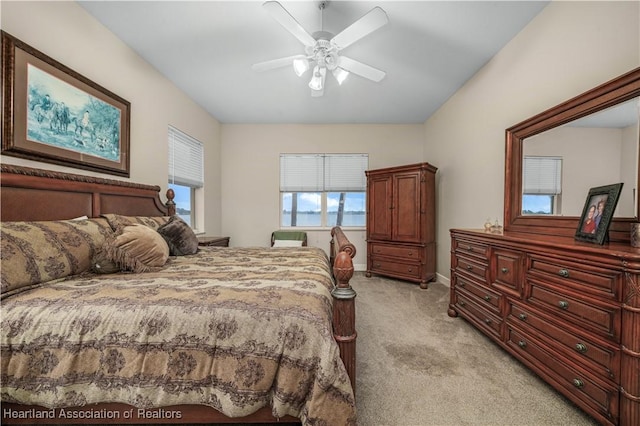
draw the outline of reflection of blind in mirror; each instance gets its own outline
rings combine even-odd
[[[562,192],[561,178],[562,172],[562,157],[547,157],[527,156],[524,158],[523,179],[523,194],[540,194],[557,195]]]

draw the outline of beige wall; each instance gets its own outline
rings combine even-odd
[[[201,197],[201,208],[206,211],[205,223],[198,227],[211,234],[218,234],[220,230],[220,124],[89,14],[75,2],[13,2],[1,1],[0,5],[2,29],[61,63],[125,99],[131,103],[131,147],[130,180],[135,182],[161,185],[163,198],[167,185],[167,127],[171,125],[202,141],[205,146],[205,178],[206,186]],[[118,179],[122,178],[25,160],[2,155],[1,162]]]
[[[265,246],[269,244],[271,232],[279,228],[279,154],[284,153],[369,153],[369,169],[419,162],[423,156],[424,142],[424,129],[422,124],[414,125],[226,125],[222,125],[222,231],[231,237],[231,246]],[[348,231],[347,235],[356,246],[357,252],[354,262],[357,269],[366,269],[366,247],[364,230]],[[329,229],[308,232],[309,245],[328,249],[330,237]]]
[[[448,278],[450,265],[450,228],[480,228],[487,217],[503,219],[504,171],[504,149],[505,129],[630,70],[640,66],[640,2],[572,2],[556,1],[551,3],[455,94],[425,124],[425,159],[439,167],[437,183],[438,203],[437,208],[438,274]]]

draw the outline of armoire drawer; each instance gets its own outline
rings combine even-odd
[[[563,388],[565,392],[578,398],[608,418],[617,418],[619,393],[615,386],[598,379],[590,373],[574,368],[563,362],[563,356],[542,344],[536,339],[508,326],[507,344],[518,356],[529,361],[534,367],[544,371],[544,373],[549,375]]]
[[[493,314],[490,310],[475,303],[473,298],[460,291],[456,291],[456,306],[461,314],[469,320],[481,327],[487,332],[494,337],[499,339],[501,334],[501,329],[503,321],[500,317]]]
[[[619,297],[622,277],[622,272],[590,265],[580,265],[566,261],[558,261],[548,258],[539,258],[536,256],[531,256],[529,273],[542,279],[550,279],[559,283],[564,286],[576,288],[580,291],[587,291],[599,296],[603,296],[617,301]]]
[[[592,336],[578,334],[569,329],[561,323],[555,323],[553,318],[531,307],[521,305],[509,299],[507,322],[517,327],[526,327],[536,331],[538,335],[542,333],[550,338],[548,342],[574,360],[577,364],[581,365],[606,379],[619,380],[620,360],[620,352],[619,348],[600,342]]]
[[[401,262],[395,259],[373,256],[370,261],[370,268],[373,273],[387,273],[409,278],[420,279],[422,276],[422,266],[418,261],[414,262]]]
[[[382,244],[376,243],[371,243],[371,248],[370,248],[372,256],[379,256],[396,257],[400,258],[404,260],[420,260],[420,256],[421,252],[418,248],[409,246],[389,245]]]

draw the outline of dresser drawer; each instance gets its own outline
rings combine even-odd
[[[571,331],[560,323],[556,324],[551,316],[542,313],[533,308],[522,306],[510,300],[507,319],[508,324],[513,324],[519,327],[531,327],[551,338],[550,342],[580,365],[585,365],[590,370],[606,379],[619,380],[620,358],[620,350],[616,347],[599,342],[592,337]]]
[[[589,265],[579,265],[571,262],[563,261],[554,261],[548,258],[539,258],[536,256],[531,256],[529,272],[533,275],[559,282],[563,285],[609,298],[615,300],[619,299],[622,280],[622,272]]]
[[[528,302],[543,309],[552,315],[560,317],[580,327],[593,331],[616,342],[620,341],[620,329],[621,313],[619,307],[605,304],[586,297],[576,296],[566,293],[557,287],[551,288],[529,279],[531,287]]]
[[[502,319],[492,313],[487,309],[482,307],[474,302],[473,299],[461,291],[456,291],[456,307],[461,315],[483,329],[489,334],[496,338],[500,339],[501,333]]]
[[[453,240],[453,249],[456,253],[474,257],[478,258],[482,260],[487,260],[489,256],[489,247],[485,244],[469,240],[457,238]]]
[[[455,267],[456,272],[462,272],[482,282],[489,282],[488,272],[488,268],[487,264],[482,262],[465,257],[461,256],[457,256],[455,259],[456,264]]]
[[[455,285],[462,293],[475,299],[478,304],[483,305],[487,308],[493,310],[495,313],[500,314],[501,302],[502,298],[501,294],[475,282],[460,275],[457,275]]]
[[[573,367],[564,362],[563,357],[534,338],[508,326],[507,344],[517,355],[532,364],[534,369],[538,369],[551,376],[552,380],[559,384],[564,392],[579,399],[599,412],[607,418],[618,418],[618,391],[615,386],[596,378],[587,372]]]
[[[419,261],[413,262],[402,262],[397,260],[384,257],[379,257],[373,256],[371,259],[371,271],[375,273],[379,273],[383,274],[388,273],[395,275],[418,280],[422,278],[422,266]]]
[[[421,250],[415,247],[400,246],[394,245],[388,245],[376,243],[371,243],[371,255],[377,256],[381,256],[396,257],[401,258],[405,260],[412,260],[414,259],[419,261],[420,259]]]
[[[495,260],[492,264],[496,266],[492,274],[492,283],[515,296],[520,296],[522,289],[522,279],[521,270],[524,256],[521,252],[496,249],[492,255]]]

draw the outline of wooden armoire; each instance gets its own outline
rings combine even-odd
[[[428,289],[428,282],[434,280],[436,267],[435,256],[435,176],[437,168],[427,162],[367,171],[367,278],[373,273],[419,283],[421,288]]]

